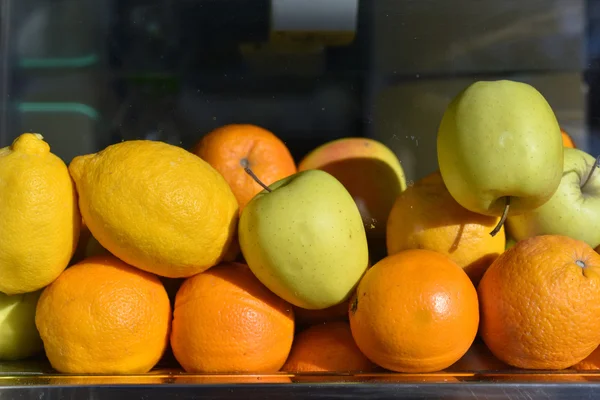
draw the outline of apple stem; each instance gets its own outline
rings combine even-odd
[[[245,172],[249,175],[261,186],[262,186],[266,191],[271,192],[273,191],[259,179],[250,168],[250,167],[245,166],[247,167],[244,167]]]
[[[494,229],[489,234],[493,237],[498,233],[504,224],[507,218],[510,206],[510,196],[507,196],[505,205],[504,210],[500,219],[498,223]]]
[[[590,180],[594,172],[600,165],[600,154],[596,159],[585,181],[581,187],[583,189]]]

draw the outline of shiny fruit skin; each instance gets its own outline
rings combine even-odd
[[[381,260],[368,270],[361,281],[351,301],[349,318],[353,336],[358,346],[367,357],[380,366],[393,371],[414,373],[439,371],[450,366],[466,353],[476,336],[479,320],[479,308],[476,290],[466,273],[445,255],[431,250],[413,249],[397,253]]]

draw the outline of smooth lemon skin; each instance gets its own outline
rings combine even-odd
[[[220,262],[226,253],[237,229],[238,207],[237,201],[225,179],[212,167],[199,157],[181,148],[161,142],[142,140],[133,140],[114,144],[97,153],[74,158],[68,166],[77,187],[81,212],[91,233],[103,247],[122,260],[140,269],[170,278],[185,278],[204,271]]]
[[[74,252],[78,242],[81,219],[77,204],[77,194],[65,163],[50,151],[50,147],[39,134],[26,133],[19,136],[10,146],[0,149],[0,212],[2,216],[0,227],[0,292],[11,295],[32,292],[43,288],[56,279],[67,266]]]

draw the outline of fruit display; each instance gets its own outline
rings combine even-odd
[[[405,174],[400,159],[384,144],[373,139],[349,137],[320,144],[297,161],[277,133],[252,124],[227,124],[199,137],[189,149],[159,141],[130,140],[112,144],[95,153],[77,156],[67,165],[56,156],[41,134],[23,133],[0,152],[0,210],[4,218],[0,227],[0,363],[23,361],[37,357],[48,361],[58,384],[63,376],[138,376],[168,367],[170,375],[200,383],[300,383],[302,374],[333,374],[330,381],[342,381],[355,374],[372,383],[436,380],[431,374],[449,372],[444,381],[460,382],[458,375],[488,371],[591,371],[600,369],[600,179],[599,160],[574,145],[541,92],[529,84],[504,80],[474,82],[456,95],[441,117],[437,134],[437,170],[412,182]],[[160,383],[168,379],[158,375],[152,378]]]

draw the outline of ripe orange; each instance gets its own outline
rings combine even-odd
[[[563,146],[572,148],[576,148],[576,146],[573,140],[567,132],[561,128],[561,133],[563,142]]]
[[[430,250],[414,249],[400,252],[382,259],[366,272],[351,300],[349,319],[353,336],[360,350],[370,359],[382,367],[397,372],[430,372],[439,371],[453,364],[466,353],[476,336],[479,320],[478,300],[475,288],[465,272],[446,255]]]
[[[64,271],[55,281],[45,288],[38,302],[35,322],[43,341],[46,354],[53,368],[62,373],[104,373],[109,374],[146,373],[159,361],[167,347],[171,316],[171,309],[167,292],[157,276],[130,266],[111,255],[101,255],[85,259]]]
[[[244,167],[248,166],[261,181],[268,185],[297,172],[297,167],[286,145],[275,135],[271,132],[258,126],[247,124],[230,124],[218,128],[210,132],[201,138],[193,148],[192,152],[200,157],[221,173],[230,186],[238,202],[240,214],[247,203],[258,193],[264,189],[257,183],[245,172]]]
[[[294,336],[294,318],[292,306],[265,288],[246,265],[238,263],[222,263],[204,272],[189,278],[183,283],[175,298],[174,315],[171,338],[171,344],[174,356],[187,372],[212,373],[270,373],[277,372],[283,365],[289,354]]]
[[[440,173],[436,171],[418,181],[398,196],[391,211],[387,224],[387,246],[388,254],[394,254],[407,249],[427,249],[445,254],[462,267],[476,286],[487,267],[505,250],[506,239],[503,226],[499,233],[493,237],[489,234],[499,221],[498,217],[485,216],[469,211],[458,204],[447,190]]]
[[[584,242],[558,235],[542,235],[520,241],[504,253],[492,264],[483,277],[478,288],[482,317],[480,329],[481,337],[494,355],[505,363],[519,368],[534,369],[562,369],[570,367],[587,357],[600,343],[600,255]]]
[[[600,370],[600,347],[598,347],[588,356],[583,360],[569,368],[572,369],[581,371],[590,370]]]
[[[368,372],[373,370],[377,367],[359,350],[354,340],[348,322],[336,321],[311,326],[296,335],[288,358],[281,370],[288,372]]]

